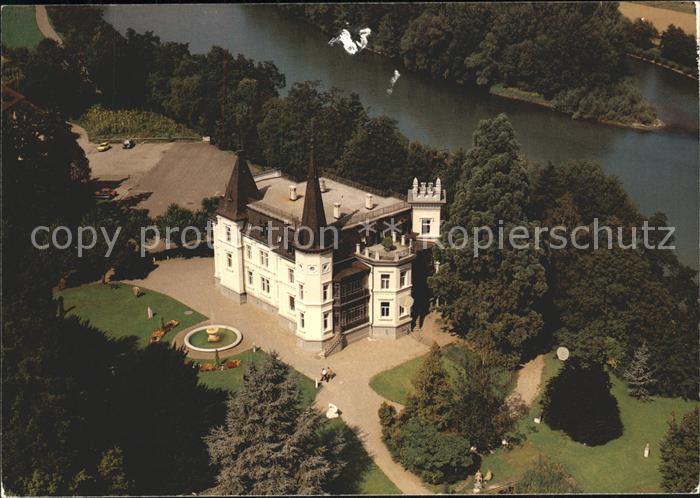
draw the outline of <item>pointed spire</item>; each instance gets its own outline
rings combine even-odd
[[[250,170],[243,150],[238,150],[236,154],[234,165],[224,196],[220,202],[217,212],[220,215],[235,221],[246,218],[246,206],[252,200],[259,198],[259,192],[254,179]]]
[[[304,227],[299,234],[299,244],[303,246],[303,250],[315,250],[324,249],[325,245],[321,239],[321,229],[327,226],[321,190],[320,189],[318,173],[315,165],[313,131],[313,122],[312,124],[312,134],[310,146],[310,154],[308,174],[302,217],[300,227]],[[312,240],[308,239],[312,236]]]

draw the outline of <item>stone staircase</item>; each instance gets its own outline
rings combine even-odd
[[[336,333],[333,338],[324,349],[322,353],[324,358],[329,356],[335,352],[339,351],[343,349],[344,343],[344,337],[342,333]]]

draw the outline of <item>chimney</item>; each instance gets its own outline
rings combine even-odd
[[[298,197],[296,189],[296,185],[290,185],[289,188],[289,198],[291,201],[295,201],[299,198]]]
[[[433,183],[429,181],[427,191],[430,196],[434,195]]]
[[[325,193],[327,190],[324,177],[319,179],[319,184],[321,193]]]
[[[422,196],[426,195],[426,184],[425,182],[421,182],[420,187],[420,195]]]
[[[373,198],[372,194],[367,193],[366,196],[365,208],[368,210],[369,210],[373,209],[374,205],[373,202]]]
[[[418,192],[418,181],[416,177],[415,176],[413,182],[412,187],[413,195],[416,196],[417,196]]]
[[[406,244],[406,236],[407,235],[403,234],[401,236],[401,245],[405,246]]]
[[[341,204],[338,202],[334,202],[333,205],[333,215],[334,219],[338,220],[341,216],[340,211]]]
[[[439,177],[436,179],[435,188],[436,192],[439,198],[441,196],[441,192],[442,190],[441,185],[441,181]]]

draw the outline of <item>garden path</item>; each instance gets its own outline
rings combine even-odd
[[[332,381],[323,385],[316,399],[316,406],[325,412],[329,402],[337,405],[345,422],[355,429],[366,450],[380,468],[404,494],[430,494],[418,477],[406,470],[393,460],[381,437],[381,429],[377,412],[384,399],[370,388],[369,379],[376,374],[424,354],[429,350],[427,344],[435,340],[445,342],[445,334],[435,330],[425,330],[421,332],[425,341],[417,341],[410,337],[387,341],[363,339],[325,359],[297,348],[294,335],[280,325],[276,316],[252,304],[238,305],[222,295],[214,286],[213,258],[198,258],[159,261],[159,266],[144,279],[129,282],[171,296],[210,318],[210,322],[227,324],[237,328],[244,334],[243,342],[232,351],[239,352],[246,350],[254,344],[266,351],[277,351],[283,361],[311,378],[319,378],[322,367],[330,366],[337,375]]]
[[[527,406],[530,406],[536,397],[540,384],[545,363],[543,355],[539,355],[525,364],[519,371],[517,382],[514,392],[520,395]]]
[[[62,46],[63,44],[62,40],[51,24],[46,7],[42,5],[36,5],[35,8],[36,23],[40,31],[44,37],[55,40],[59,46]]]

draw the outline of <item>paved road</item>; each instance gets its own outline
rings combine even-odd
[[[145,279],[131,283],[167,294],[210,318],[210,322],[228,324],[237,328],[243,333],[244,341],[232,351],[241,352],[255,344],[266,351],[277,351],[283,361],[311,378],[318,378],[323,366],[330,366],[337,374],[334,380],[323,386],[316,399],[317,407],[325,412],[330,401],[341,409],[343,420],[356,431],[365,448],[374,461],[402,492],[410,494],[430,494],[417,476],[405,470],[394,461],[381,439],[381,429],[377,413],[383,399],[368,386],[370,378],[380,372],[427,353],[428,345],[409,336],[398,340],[379,341],[361,340],[327,359],[321,359],[296,347],[294,335],[280,326],[275,317],[251,304],[237,305],[220,294],[213,284],[213,258],[193,258],[188,260],[180,259],[159,262],[159,267]],[[440,332],[426,331],[423,338],[426,343],[433,337],[443,343],[451,341],[451,337]]]
[[[49,18],[48,13],[45,6],[41,5],[36,5],[35,8],[36,23],[40,31],[44,37],[55,40],[60,47],[63,43],[62,40],[51,24]]]

